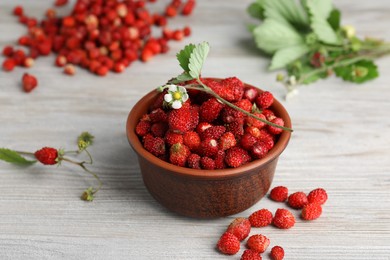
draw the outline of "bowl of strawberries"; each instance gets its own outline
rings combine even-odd
[[[288,144],[291,134],[291,120],[285,108],[267,91],[263,91],[234,77],[224,79],[200,78],[175,84],[169,83],[149,93],[140,99],[132,109],[127,120],[127,136],[130,144],[138,156],[139,165],[145,186],[153,197],[164,206],[172,211],[186,216],[198,218],[215,218],[236,214],[249,208],[261,199],[269,190],[275,171],[278,159]]]

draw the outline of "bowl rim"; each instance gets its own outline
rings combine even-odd
[[[159,93],[155,90],[152,90],[140,99],[133,107],[128,115],[126,126],[126,130],[128,141],[138,156],[141,156],[150,163],[162,168],[179,176],[185,176],[202,179],[222,179],[226,178],[239,177],[249,171],[253,170],[269,163],[278,158],[278,157],[285,149],[291,137],[291,132],[284,130],[275,144],[273,148],[269,151],[265,157],[253,161],[236,168],[231,168],[211,170],[195,169],[185,167],[177,166],[158,158],[144,148],[134,130],[136,125],[143,114],[141,113],[137,116],[141,111],[148,112],[143,109],[143,104],[151,102],[156,98]],[[284,107],[275,97],[271,108],[277,116],[282,118],[284,120],[285,126],[291,128],[292,126],[290,117],[287,111]],[[255,88],[261,92],[265,91],[249,84],[244,83],[244,87],[250,87]],[[217,78],[210,78],[212,79],[221,80]]]

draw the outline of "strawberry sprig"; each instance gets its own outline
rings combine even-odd
[[[174,84],[182,84],[190,81],[193,83],[182,86],[186,89],[192,89],[202,91],[216,98],[220,102],[251,117],[269,125],[291,132],[294,131],[290,128],[279,125],[257,116],[235,105],[223,98],[214,91],[201,80],[201,72],[205,61],[209,52],[210,48],[209,44],[206,41],[197,45],[191,44],[187,45],[177,55],[178,61],[184,72],[175,78],[171,79],[167,85],[158,87],[158,91],[163,92],[166,88],[169,91],[173,89]],[[180,100],[181,97],[189,97],[185,92],[185,94],[177,92],[168,94],[172,96],[176,95],[178,99],[174,102],[185,102],[184,100]],[[170,100],[168,101],[174,100],[169,95],[165,101]],[[168,102],[169,106],[172,102]]]
[[[29,166],[39,162],[44,165],[55,165],[60,166],[64,162],[70,163],[76,165],[80,167],[86,172],[92,175],[98,182],[97,188],[92,186],[86,189],[81,195],[81,199],[87,201],[93,201],[95,195],[100,189],[102,185],[102,182],[97,174],[90,170],[86,165],[93,165],[93,159],[90,153],[87,148],[92,145],[94,140],[94,136],[87,132],[84,132],[78,137],[77,141],[78,149],[73,151],[66,151],[63,149],[57,149],[50,147],[44,147],[34,153],[30,152],[20,151],[15,151],[10,149],[4,148],[0,148],[0,160],[6,161],[6,162],[21,166]],[[87,157],[87,160],[79,161],[74,160],[69,157],[71,155],[79,155],[84,153]],[[34,159],[26,159],[24,156],[32,157]]]

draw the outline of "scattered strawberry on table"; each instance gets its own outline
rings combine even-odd
[[[263,255],[272,244],[272,240],[263,234],[257,232],[257,228],[263,228],[271,224],[277,228],[286,230],[292,228],[295,224],[297,220],[294,216],[293,212],[285,208],[278,208],[274,214],[267,209],[261,209],[254,212],[247,218],[241,217],[234,219],[223,234],[219,239],[216,246],[219,252],[229,255],[234,255],[240,251],[241,242],[245,244],[247,249],[242,252],[241,260],[261,260]],[[298,207],[292,207],[286,198],[294,194],[303,194],[307,200],[301,211],[301,219],[305,221],[311,221],[320,217],[322,213],[322,206],[327,200],[328,196],[326,191],[322,188],[313,189],[306,197],[306,193],[299,191],[288,196],[288,189],[284,186],[278,186],[273,188],[270,192],[269,198],[274,201],[279,203],[284,202],[295,211]],[[284,248],[278,245],[274,245],[268,254],[272,260],[283,260],[285,255]],[[251,230],[257,233],[251,235]],[[278,194],[277,199],[275,200],[275,194]],[[284,199],[280,199],[282,194]]]

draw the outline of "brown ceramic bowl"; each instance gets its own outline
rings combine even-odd
[[[157,201],[170,210],[185,216],[200,218],[213,218],[222,217],[238,213],[247,209],[260,200],[268,191],[272,181],[279,156],[287,146],[291,133],[287,131],[283,131],[275,145],[264,158],[256,160],[237,168],[218,170],[202,170],[180,167],[161,160],[144,149],[135,131],[135,127],[142,115],[148,112],[148,108],[153,104],[159,92],[153,90],[138,101],[129,114],[126,127],[128,140],[137,155],[144,183],[149,192]],[[271,108],[275,114],[283,119],[286,126],[291,128],[291,120],[286,110],[276,99]],[[254,86],[245,84],[247,88]]]

